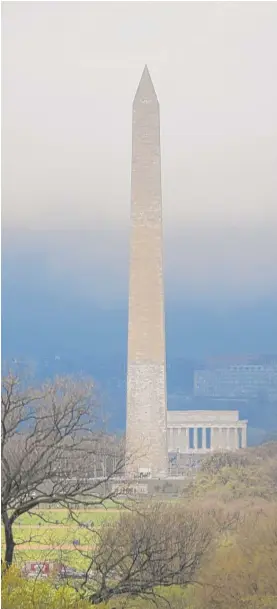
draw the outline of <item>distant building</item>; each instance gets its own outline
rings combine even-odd
[[[201,397],[226,398],[233,399],[254,399],[263,398],[273,402],[277,397],[277,362],[273,360],[266,362],[254,362],[250,360],[250,362],[225,365],[212,364],[201,370],[194,371],[194,397]]]
[[[193,454],[198,453],[203,454],[215,451],[226,450],[235,451],[241,448],[246,448],[247,444],[247,420],[239,420],[239,412],[236,410],[225,411],[215,410],[192,410],[190,411],[168,411],[167,416],[168,449],[170,453],[174,453]]]

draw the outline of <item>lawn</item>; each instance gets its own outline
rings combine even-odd
[[[88,553],[94,549],[97,529],[104,523],[112,522],[119,517],[121,510],[113,506],[106,509],[102,507],[88,510],[75,510],[74,514],[78,522],[74,521],[68,514],[67,509],[36,509],[32,515],[24,514],[17,521],[13,528],[16,545],[15,554],[15,562],[19,567],[27,560],[44,560],[51,561],[56,560],[78,568],[85,568],[90,561],[83,557],[79,550]],[[4,548],[4,532],[2,526],[2,556]],[[83,523],[93,530],[83,527],[78,523]],[[78,545],[73,544],[77,539]]]
[[[21,516],[16,522],[16,527],[25,526],[31,526],[38,525],[36,526],[59,525],[68,525],[72,526],[74,524],[72,519],[66,509],[51,509],[46,508],[44,509],[37,509],[31,514],[27,513]],[[93,522],[95,527],[100,525],[108,519],[117,518],[120,511],[120,509],[103,509],[95,508],[97,509],[83,510],[74,510],[74,513],[79,521],[84,523]]]
[[[77,549],[73,548],[72,550],[36,550],[23,550],[15,549],[15,563],[17,567],[22,568],[25,562],[30,561],[48,562],[56,561],[75,568],[81,570],[85,570],[89,567],[90,563],[90,558],[83,555]]]

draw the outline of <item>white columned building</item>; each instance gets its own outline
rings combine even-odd
[[[234,451],[247,446],[247,421],[239,419],[239,411],[198,411],[167,411],[167,418],[168,448],[168,453],[204,453],[221,450],[228,451]]]

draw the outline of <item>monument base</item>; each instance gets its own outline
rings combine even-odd
[[[128,478],[128,479],[123,478],[115,482],[112,482],[111,491],[120,497],[160,497],[177,497],[185,494],[186,489],[191,482],[193,477],[192,475],[181,475],[177,476],[169,476],[165,478],[151,478],[143,480],[133,479]]]

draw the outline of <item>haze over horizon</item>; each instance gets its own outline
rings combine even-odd
[[[77,357],[89,352],[98,353],[125,352],[128,279],[128,237],[130,206],[131,126],[132,102],[145,62],[149,68],[160,103],[165,266],[166,314],[169,358],[207,353],[274,350],[277,340],[277,209],[276,204],[277,182],[277,68],[277,3],[200,3],[13,3],[2,5],[3,64],[2,173],[3,267],[3,354],[20,354],[70,352]]]

